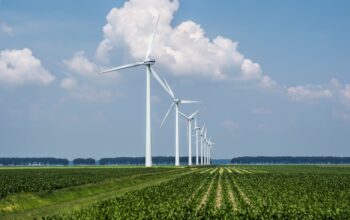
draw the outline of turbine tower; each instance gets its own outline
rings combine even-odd
[[[181,115],[187,120],[188,126],[187,124],[188,134],[188,165],[191,166],[192,164],[192,122],[197,114],[200,110],[197,110],[197,111],[190,115],[191,116],[186,116],[185,114],[180,111],[179,110],[180,115]]]
[[[180,103],[185,104],[200,103],[200,101],[196,101],[184,100],[176,98],[173,92],[173,91],[165,79],[164,78],[164,82],[167,89],[168,94],[170,95],[173,101],[163,120],[161,124],[161,128],[162,127],[170,112],[174,107],[175,105],[175,166],[179,166],[180,165],[179,154],[179,128],[178,123],[179,107]]]
[[[106,70],[99,74],[107,73],[134,67],[141,66],[146,66],[146,127],[145,156],[145,163],[146,167],[152,167],[152,148],[151,117],[151,90],[150,86],[151,82],[151,74],[159,84],[168,92],[166,87],[159,76],[154,70],[151,66],[155,64],[155,60],[151,56],[153,45],[154,40],[158,25],[160,16],[158,16],[156,23],[155,29],[151,37],[149,42],[148,47],[144,61],[137,62],[116,67]]]
[[[198,150],[199,146],[199,134],[200,136],[199,132],[201,129],[201,128],[197,126],[197,120],[195,117],[194,122],[194,129],[196,133],[196,165],[199,165],[199,148]]]
[[[207,165],[207,155],[208,157],[207,152],[207,128],[205,128],[204,137],[203,135],[204,145],[204,164]]]
[[[204,159],[203,161],[204,157],[204,134],[205,124],[204,124],[201,129],[200,136],[200,141],[201,145],[200,156],[201,157],[200,164],[203,165],[204,163]]]
[[[208,164],[211,164],[211,152],[214,147],[212,147],[216,144],[213,142],[211,142],[210,137],[208,141],[209,153],[209,160]]]

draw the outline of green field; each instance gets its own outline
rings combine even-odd
[[[132,167],[87,167],[65,168],[20,168],[0,169],[0,219],[32,219],[36,218],[55,219],[350,219],[350,166],[286,166],[282,165],[254,166],[241,166],[196,167],[178,169],[167,167],[148,168]]]

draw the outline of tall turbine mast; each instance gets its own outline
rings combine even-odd
[[[151,66],[155,64],[155,60],[151,57],[154,39],[156,34],[160,16],[158,16],[155,28],[149,42],[148,47],[144,61],[137,62],[116,67],[106,70],[99,74],[107,73],[134,67],[141,66],[146,66],[146,127],[145,131],[146,135],[145,146],[145,163],[146,167],[152,167],[152,143],[151,120],[151,82],[151,74],[158,83],[162,86],[165,91],[169,93],[167,88],[159,76],[154,70]]]
[[[199,165],[199,132],[201,129],[201,128],[197,126],[197,118],[195,118],[194,122],[195,126],[194,124],[194,128],[196,135],[196,165]]]
[[[204,134],[205,124],[204,124],[201,129],[200,135],[200,139],[201,147],[200,154],[201,158],[200,163],[202,166],[204,163],[203,158],[204,160]]]

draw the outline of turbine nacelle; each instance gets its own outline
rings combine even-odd
[[[142,64],[145,65],[154,65],[155,63],[155,59],[149,58],[148,58],[144,60]]]
[[[180,104],[181,103],[181,99],[175,99],[172,101],[176,104]]]

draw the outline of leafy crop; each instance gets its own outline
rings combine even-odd
[[[22,192],[35,192],[50,191],[67,187],[99,182],[105,180],[124,177],[134,175],[142,175],[150,173],[161,172],[165,170],[160,168],[155,169],[135,168],[132,169],[128,168],[86,168],[75,168],[69,169],[61,168],[43,169],[37,168],[39,169],[6,169],[0,170],[0,199],[5,197],[10,194]]]
[[[342,168],[338,173],[335,167],[325,171],[318,167],[293,167],[289,166],[276,168],[260,166],[241,167],[218,169],[214,172],[201,172],[205,169],[198,169],[198,171],[155,186],[147,187],[136,191],[130,192],[115,198],[99,202],[89,207],[69,213],[46,217],[47,220],[56,219],[350,219],[350,173]]]

